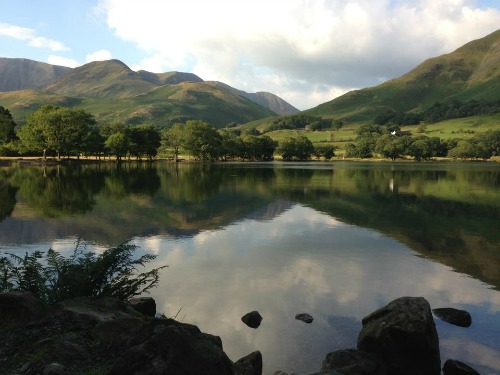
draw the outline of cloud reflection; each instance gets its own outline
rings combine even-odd
[[[272,373],[277,370],[312,372],[318,370],[325,355],[333,350],[355,346],[361,318],[395,298],[402,296],[422,296],[428,299],[432,307],[448,306],[461,308],[482,305],[476,314],[498,314],[500,310],[500,293],[476,280],[454,272],[450,268],[420,257],[405,245],[378,232],[345,224],[305,206],[296,206],[272,220],[263,222],[247,220],[216,231],[205,231],[191,238],[174,239],[159,236],[139,242],[142,247],[158,253],[157,265],[168,264],[169,268],[162,273],[159,287],[152,293],[158,304],[158,310],[172,317],[182,308],[179,318],[198,325],[203,331],[222,336],[225,350],[234,361],[256,349],[263,353],[265,373]],[[250,330],[240,322],[241,316],[252,310],[258,310],[264,318],[258,330]],[[489,349],[494,355],[500,348],[481,342],[481,334],[472,327],[464,339],[472,349],[475,343]],[[442,355],[459,359],[464,345],[454,346],[445,340]],[[293,319],[296,313],[308,312],[316,318],[310,326]],[[483,356],[480,360],[484,366],[500,371],[500,364]],[[499,326],[493,328],[500,334]]]

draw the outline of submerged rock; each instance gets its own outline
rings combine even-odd
[[[300,313],[295,316],[295,319],[300,320],[306,323],[312,323],[313,319],[314,318],[310,315],[306,313]]]
[[[387,374],[392,375],[440,375],[441,371],[439,345],[437,332],[428,301],[421,297],[403,297],[395,300],[364,318],[362,322],[363,327],[358,337],[358,349],[377,355],[387,365]]]
[[[431,311],[440,319],[446,322],[457,326],[464,327],[470,327],[472,323],[471,315],[466,311],[453,308],[436,308]]]
[[[451,359],[448,359],[445,363],[443,367],[443,374],[446,375],[480,375],[478,372],[469,366],[459,361]]]
[[[262,320],[263,319],[261,315],[257,311],[253,311],[244,315],[241,319],[246,325],[250,327],[255,329],[259,327]]]

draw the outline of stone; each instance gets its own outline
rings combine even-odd
[[[357,349],[375,354],[386,364],[388,375],[440,375],[441,371],[439,345],[439,340],[428,300],[421,297],[401,297],[369,315],[362,320],[362,329],[358,337]]]
[[[261,315],[257,311],[253,311],[244,315],[241,319],[246,325],[250,327],[255,329],[259,327],[262,320],[263,319]]]
[[[135,310],[141,313],[146,316],[153,317],[155,317],[156,313],[156,303],[154,299],[150,297],[136,297],[138,298],[133,298],[128,301]]]
[[[472,319],[470,313],[464,310],[457,309],[453,308],[436,308],[431,311],[440,319],[448,323],[461,327],[470,327],[472,323]]]
[[[339,373],[347,375],[387,375],[386,368],[382,361],[373,354],[356,349],[346,349],[344,350],[339,350],[328,354],[322,364],[321,373],[327,373],[331,370],[335,370]]]
[[[234,363],[234,375],[262,375],[263,365],[262,356],[260,351],[256,351],[240,359]]]
[[[0,293],[0,329],[12,325],[23,324],[37,320],[43,316],[45,309],[44,304],[30,292],[25,292],[11,291],[13,292]]]
[[[69,362],[73,360],[86,359],[90,359],[91,357],[88,351],[80,345],[76,343],[72,342],[68,340],[61,340],[56,343],[53,353],[53,358],[58,361],[65,362]]]
[[[469,366],[457,360],[449,359],[445,362],[445,363],[443,367],[443,375],[479,375],[479,373],[475,370]]]
[[[314,318],[310,315],[306,313],[300,313],[295,316],[295,319],[300,320],[306,323],[312,323],[313,319]]]
[[[51,363],[47,365],[46,365],[43,370],[43,375],[65,375],[66,371],[65,367],[61,364],[57,363]]]
[[[195,326],[179,323],[166,326],[157,326],[156,331],[148,340],[125,351],[115,362],[108,375],[142,374],[196,375],[200,374],[209,375],[233,375],[233,364],[221,348],[214,344],[214,340],[210,339]]]
[[[63,301],[58,304],[56,313],[62,313],[81,323],[86,324],[94,325],[101,322],[112,320],[122,317],[144,317],[141,313],[137,311],[128,304],[113,297],[102,297],[95,300],[87,297],[80,297]]]

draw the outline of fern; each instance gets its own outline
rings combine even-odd
[[[144,268],[147,263],[155,259],[155,255],[147,254],[133,260],[133,256],[136,246],[127,243],[105,250],[101,255],[85,251],[85,247],[78,241],[71,257],[66,257],[51,248],[45,254],[39,251],[20,257],[14,254],[8,254],[10,258],[4,257],[0,258],[0,291],[18,290],[29,291],[42,300],[48,303],[55,303],[70,298],[85,296],[95,298],[103,296],[111,296],[124,300],[145,293],[157,285],[159,278],[159,271],[168,266],[162,266],[143,273],[139,273],[139,266]]]

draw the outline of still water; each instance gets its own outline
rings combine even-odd
[[[470,328],[460,328],[436,320],[440,341],[442,362],[451,357],[467,363],[483,374],[500,374],[500,165],[492,163],[289,163],[247,164],[157,164],[94,165],[46,168],[11,165],[0,167],[0,252],[23,252],[51,248],[70,253],[79,238],[95,251],[127,241],[139,245],[138,253],[151,252],[158,254],[153,266],[170,265],[162,272],[159,285],[151,294],[157,302],[157,310],[170,317],[199,326],[202,331],[221,336],[226,354],[234,361],[255,350],[262,351],[265,375],[278,371],[308,373],[318,371],[326,354],[339,349],[355,347],[362,317],[400,296],[424,296],[433,308],[452,307],[469,310],[474,321]],[[239,318],[251,310],[258,310],[263,317],[261,326],[254,330],[244,325]],[[304,311],[314,317],[313,324],[306,324],[293,318]]]

